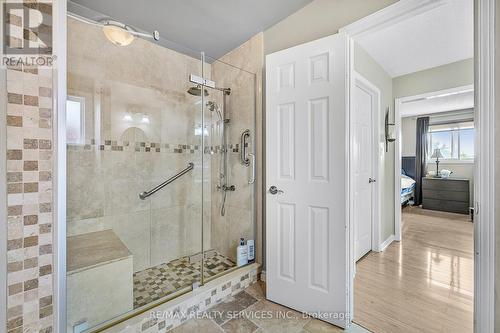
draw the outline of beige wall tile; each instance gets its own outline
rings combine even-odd
[[[8,273],[7,278],[9,295],[7,302],[9,320],[6,329],[13,329],[8,333],[21,332],[39,332],[48,333],[52,331],[53,321],[52,298],[52,279],[41,279],[52,276],[52,248],[51,219],[44,225],[39,225],[41,212],[50,211],[52,198],[50,194],[52,165],[50,159],[52,146],[50,141],[52,137],[51,124],[51,112],[48,108],[39,112],[38,107],[40,103],[39,96],[51,96],[51,83],[50,79],[48,89],[40,89],[37,68],[20,68],[24,70],[7,69],[7,173],[8,192],[7,201],[8,207],[7,234],[8,242],[7,247]],[[11,17],[10,24],[19,24],[19,18]],[[43,170],[42,178],[43,182],[39,184],[39,170]],[[45,264],[39,267],[42,256]],[[42,113],[44,121],[40,123],[40,115]],[[39,153],[39,149],[44,149],[44,155]],[[39,207],[40,199],[43,204]],[[40,126],[44,131],[40,131]]]

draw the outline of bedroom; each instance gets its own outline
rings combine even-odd
[[[372,331],[392,331],[396,328],[405,330],[446,331],[469,332],[473,326],[474,271],[473,248],[474,225],[472,221],[475,165],[474,160],[475,131],[474,92],[473,1],[461,0],[445,4],[372,31],[364,31],[358,26],[347,27],[346,33],[356,33],[354,49],[354,141],[358,143],[353,166],[357,177],[364,180],[369,176],[369,182],[355,182],[355,250],[356,268],[354,306],[354,322]],[[366,135],[371,126],[373,136]],[[391,318],[390,324],[384,318]]]

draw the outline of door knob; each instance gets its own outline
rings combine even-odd
[[[370,177],[369,179],[369,183],[375,183],[376,181],[377,180]]]
[[[284,191],[279,189],[275,186],[271,186],[269,189],[269,192],[274,195],[279,194],[285,193],[284,192]]]

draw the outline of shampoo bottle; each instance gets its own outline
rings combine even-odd
[[[244,238],[240,238],[240,244],[237,248],[237,266],[242,266],[247,264],[248,262],[248,247],[245,245]]]

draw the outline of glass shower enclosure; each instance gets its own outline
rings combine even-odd
[[[255,122],[255,74],[236,67],[220,59],[211,59],[202,53],[196,58],[168,49],[148,40],[138,39],[126,47],[116,46],[108,41],[100,28],[69,17],[68,22],[68,95],[66,115],[67,159],[67,332],[88,331],[132,315],[186,293],[197,287],[238,267],[237,248],[242,238],[246,244],[255,240],[255,167],[254,144]],[[240,265],[252,262],[251,258]]]

